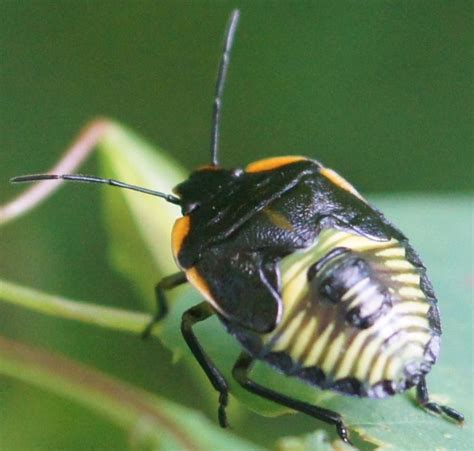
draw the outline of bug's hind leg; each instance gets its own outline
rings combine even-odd
[[[339,436],[345,443],[351,444],[349,437],[348,430],[341,417],[338,413],[288,397],[279,393],[259,385],[249,378],[249,373],[255,360],[248,354],[243,352],[239,357],[233,368],[232,373],[237,382],[245,389],[257,395],[274,402],[311,416],[321,421],[335,425]]]
[[[420,405],[425,409],[433,413],[438,414],[442,414],[459,423],[462,423],[464,420],[464,415],[452,408],[448,406],[446,406],[430,401],[425,378],[423,376],[417,386],[417,400]]]
[[[157,305],[157,311],[153,318],[143,331],[141,336],[144,340],[149,337],[155,324],[163,319],[166,315],[168,311],[168,303],[166,298],[165,291],[172,289],[182,284],[187,282],[186,276],[184,272],[179,272],[163,278],[162,278],[155,287],[155,294]]]
[[[182,317],[181,330],[183,336],[190,349],[216,391],[219,392],[218,420],[221,427],[227,427],[228,425],[225,409],[228,403],[228,385],[224,377],[204,351],[192,330],[193,325],[208,318],[214,314],[214,313],[207,302],[203,302],[195,306],[184,312]]]

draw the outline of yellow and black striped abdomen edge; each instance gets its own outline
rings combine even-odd
[[[420,376],[427,373],[436,359],[439,343],[439,327],[433,327],[432,312],[436,309],[435,300],[423,290],[424,270],[408,259],[405,245],[394,239],[384,242],[371,240],[362,236],[333,229],[322,230],[316,243],[310,248],[290,255],[282,260],[280,266],[282,282],[283,316],[276,329],[265,336],[259,357],[289,374],[301,377],[307,381],[321,387],[359,396],[382,397],[402,391],[415,384]],[[342,262],[350,256],[369,268],[368,276],[352,277],[336,303],[327,299],[308,282],[308,270],[337,247],[348,251],[337,258]],[[375,318],[372,323],[363,325],[348,320],[348,311]]]

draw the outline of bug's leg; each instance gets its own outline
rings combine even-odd
[[[179,272],[163,278],[162,278],[155,287],[155,296],[157,304],[157,311],[153,318],[143,331],[142,334],[142,338],[145,339],[149,337],[155,324],[163,319],[166,315],[168,311],[168,303],[166,298],[165,291],[172,289],[182,284],[187,282],[186,276],[184,272]]]
[[[443,414],[455,421],[461,423],[464,421],[464,415],[452,408],[448,406],[446,406],[430,401],[425,378],[423,376],[417,386],[417,400],[420,405],[425,409],[433,413],[439,414]]]
[[[345,443],[351,444],[349,437],[348,430],[341,417],[338,413],[288,397],[258,384],[249,378],[249,373],[255,360],[248,354],[243,351],[233,367],[232,373],[237,382],[245,389],[257,395],[279,404],[311,416],[321,421],[335,425],[339,436]]]
[[[114,124],[106,119],[98,119],[88,124],[82,131],[77,138],[66,151],[60,161],[48,171],[48,173],[57,174],[70,173],[79,167],[93,151],[99,142]],[[8,203],[0,206],[0,223],[5,223],[14,219],[26,213],[38,205],[61,186],[63,182],[59,181],[55,183],[48,181],[40,181],[26,190]]]
[[[225,409],[228,403],[228,386],[226,380],[203,350],[192,330],[193,325],[208,318],[214,314],[207,302],[203,302],[185,311],[182,317],[181,332],[186,342],[196,359],[206,374],[209,380],[219,395],[218,419],[221,427],[227,427],[228,425]]]

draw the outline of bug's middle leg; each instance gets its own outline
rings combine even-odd
[[[152,319],[142,332],[142,338],[148,338],[155,324],[163,319],[168,312],[168,303],[166,297],[165,292],[187,282],[186,276],[184,272],[179,272],[162,278],[155,287],[155,294],[157,305],[157,309],[156,313]]]
[[[345,442],[350,444],[349,436],[347,428],[343,421],[341,416],[336,412],[300,401],[281,394],[258,384],[249,378],[249,373],[254,363],[254,359],[244,351],[239,357],[233,368],[232,373],[237,382],[245,389],[259,396],[297,411],[304,413],[324,422],[335,425],[339,436]]]
[[[182,317],[181,330],[183,336],[190,349],[216,391],[219,392],[219,399],[218,416],[220,427],[227,427],[228,425],[225,409],[228,403],[228,384],[224,377],[204,351],[193,331],[192,328],[197,322],[204,321],[214,314],[214,313],[207,302],[203,302],[195,306],[184,312]]]

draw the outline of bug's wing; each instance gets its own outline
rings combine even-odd
[[[272,265],[264,265],[261,254],[240,252],[231,256],[217,248],[214,252],[210,252],[195,266],[200,275],[207,274],[206,282],[212,297],[210,301],[219,314],[230,322],[238,324],[246,329],[259,333],[265,333],[273,330],[281,314],[281,301],[278,291],[277,273]]]

